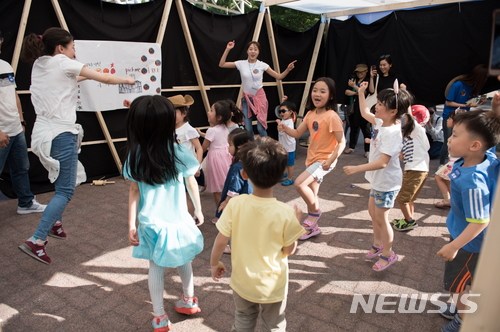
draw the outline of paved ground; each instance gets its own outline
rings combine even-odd
[[[0,232],[1,236],[0,275],[0,331],[151,331],[151,308],[147,283],[147,261],[132,258],[127,239],[127,215],[128,183],[115,177],[116,184],[99,187],[86,184],[77,188],[75,196],[64,214],[64,226],[69,238],[65,241],[49,238],[48,253],[53,261],[49,266],[39,263],[16,248],[31,235],[39,221],[39,215],[16,215],[16,200],[0,201]],[[369,187],[362,173],[348,178],[342,171],[342,165],[366,163],[360,144],[354,154],[341,156],[338,167],[326,178],[320,189],[320,202],[323,213],[320,224],[323,234],[300,244],[296,254],[290,258],[290,285],[287,309],[288,331],[436,331],[448,321],[438,315],[426,311],[435,307],[428,302],[422,313],[398,314],[398,304],[382,306],[387,310],[396,309],[396,313],[366,313],[359,307],[355,313],[349,313],[354,294],[430,294],[442,292],[443,261],[435,255],[448,239],[445,223],[446,210],[439,210],[432,205],[440,196],[432,176],[428,178],[425,187],[416,203],[417,216],[420,227],[407,233],[395,233],[395,249],[401,260],[384,272],[378,273],[371,270],[372,262],[364,260],[364,254],[372,242],[371,227],[367,209]],[[234,309],[228,277],[216,283],[210,277],[209,260],[211,248],[216,234],[216,227],[208,221],[200,227],[205,238],[205,249],[193,262],[195,278],[195,291],[203,311],[191,318],[174,313],[173,304],[183,292],[176,269],[167,269],[165,281],[165,304],[175,331],[230,331]],[[305,205],[293,188],[276,185],[275,192],[277,198],[291,205],[296,203],[305,210]],[[202,204],[206,219],[211,220],[215,207],[211,193],[202,193]],[[296,174],[304,170],[305,148],[298,148]],[[47,203],[54,193],[47,193],[37,197],[40,202]],[[400,217],[400,211],[393,209],[390,217]],[[230,267],[230,257],[224,254],[223,261]],[[436,170],[437,161],[431,161],[431,169]],[[390,298],[385,302],[398,302],[399,298]]]

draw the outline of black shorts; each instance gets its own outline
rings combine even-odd
[[[445,290],[454,293],[459,293],[464,291],[467,285],[470,285],[475,271],[479,255],[479,253],[472,253],[460,248],[454,260],[445,262],[444,285]]]

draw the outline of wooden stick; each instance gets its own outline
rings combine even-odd
[[[163,12],[162,17],[158,31],[156,42],[157,43],[161,45],[163,41],[169,17],[172,4],[172,0],[166,0]]]
[[[276,45],[276,41],[272,25],[271,15],[268,7],[267,6],[265,16],[269,42],[271,50],[272,57],[274,70],[278,73],[281,73],[280,68]],[[281,101],[284,95],[282,80],[276,80],[279,98],[279,101]]]
[[[325,20],[323,15],[322,20],[319,28],[310,65],[307,77],[303,95],[301,103],[299,109],[299,114],[300,118],[297,119],[296,127],[297,125],[297,128],[300,124],[305,111],[305,107],[311,85],[311,83],[315,68],[317,60],[325,26]]]
[[[204,84],[203,78],[197,57],[196,51],[193,44],[188,24],[183,7],[183,4],[181,0],[176,0],[176,4],[180,19],[184,35],[188,48],[195,73],[200,89],[201,94],[205,108],[207,114],[211,106],[210,105],[207,93]]]
[[[23,10],[20,23],[18,32],[11,66],[12,66],[14,73],[16,72],[18,66],[20,54],[21,50],[27,23],[28,18],[32,1],[33,0],[26,0],[24,4]]]

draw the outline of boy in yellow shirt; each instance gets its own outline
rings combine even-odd
[[[284,203],[278,201],[273,195],[273,187],[282,178],[287,162],[287,152],[278,142],[267,136],[239,147],[238,154],[243,165],[242,178],[250,180],[254,189],[253,194],[248,195],[244,194],[230,200],[216,225],[219,231],[213,247],[210,264],[212,277],[216,282],[227,272],[220,258],[231,236],[232,238],[232,251],[231,255],[232,273],[230,282],[236,308],[235,321],[232,331],[247,331],[255,329],[259,310],[263,322],[261,331],[286,331],[285,311],[288,288],[288,264],[287,257],[295,252],[297,245],[297,239],[306,232],[299,222],[302,212],[297,207],[293,209]]]

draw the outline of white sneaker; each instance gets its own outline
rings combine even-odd
[[[29,207],[19,207],[18,205],[17,213],[23,215],[21,214],[26,214],[35,213],[44,212],[45,209],[47,205],[40,204],[40,203],[35,200],[37,199],[33,199],[32,201],[32,205]]]

